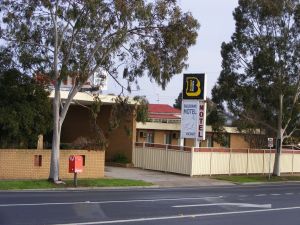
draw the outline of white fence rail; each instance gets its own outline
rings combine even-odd
[[[136,143],[133,153],[133,163],[135,167],[153,170],[163,171],[189,175],[191,176],[198,175],[237,174],[266,174],[273,171],[274,160],[275,156],[275,150],[263,149],[238,149],[216,148],[196,148],[175,146],[158,144],[140,143]],[[281,173],[300,173],[300,151],[294,150],[283,150],[281,156]]]

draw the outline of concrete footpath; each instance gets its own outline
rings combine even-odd
[[[184,175],[169,173],[162,172],[149,170],[145,170],[137,168],[127,168],[117,167],[105,166],[105,177],[128,179],[141,180],[152,183],[157,186],[162,187],[185,187],[208,186],[214,186],[235,185],[229,182],[212,179],[208,177],[191,177]]]

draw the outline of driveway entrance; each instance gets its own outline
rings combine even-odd
[[[127,168],[117,167],[105,166],[105,176],[107,177],[127,179],[141,180],[152,183],[160,187],[189,187],[204,186],[229,185],[233,185],[233,184],[225,181],[221,181],[209,178],[210,177],[191,177],[183,175],[167,173],[163,172],[149,170],[145,170],[137,168]]]

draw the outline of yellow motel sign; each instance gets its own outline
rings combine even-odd
[[[183,99],[190,99],[205,100],[205,74],[184,74],[183,87]]]

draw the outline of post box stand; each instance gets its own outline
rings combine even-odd
[[[77,172],[74,172],[73,184],[76,188],[78,183],[77,180]]]
[[[83,171],[83,157],[80,155],[71,155],[69,158],[69,173],[74,173],[73,183],[76,188],[78,183],[77,180],[77,174]]]

